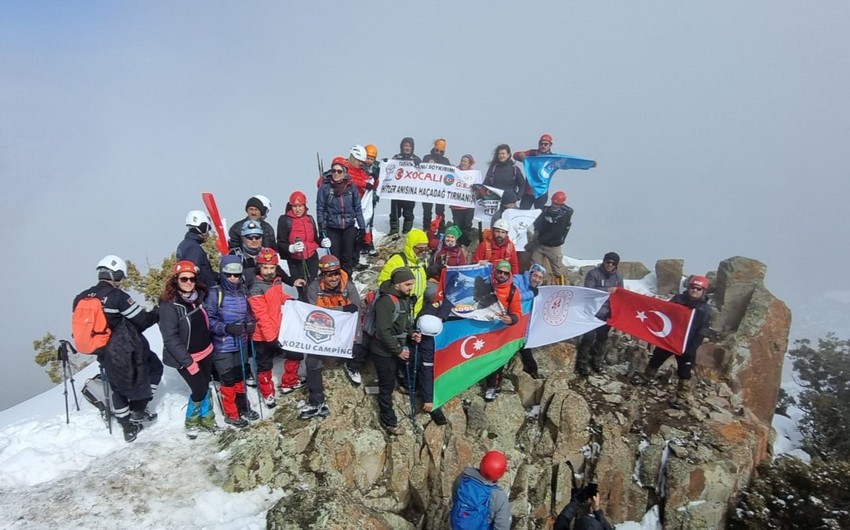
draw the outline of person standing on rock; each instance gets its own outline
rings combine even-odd
[[[415,202],[411,201],[392,199],[390,208],[391,210],[389,219],[390,223],[390,231],[388,236],[395,240],[399,239],[399,219],[403,217],[403,223],[400,235],[405,236],[413,227],[415,213],[414,212]],[[418,167],[421,163],[421,159],[414,153],[415,145],[413,138],[409,137],[404,137],[400,143],[400,152],[393,156],[393,160],[401,160],[408,161]]]
[[[523,313],[521,298],[518,288],[513,284],[511,263],[502,259],[498,264],[493,274],[493,288],[503,312],[497,317],[502,323],[508,326],[517,324]],[[484,399],[487,403],[496,400],[498,389],[500,388],[504,366],[501,366],[486,378],[486,387]]]
[[[699,345],[708,340],[709,331],[712,315],[712,310],[708,303],[707,292],[709,285],[708,279],[704,276],[690,276],[686,292],[674,295],[669,301],[694,309],[694,316],[683,354],[675,356],[679,381],[675,395],[669,399],[670,405],[676,408],[683,408],[687,403],[691,395],[693,386],[692,370],[696,357],[696,351]],[[643,374],[637,374],[632,383],[644,384],[653,380],[659,367],[674,353],[667,350],[656,347],[646,370]]]
[[[531,255],[532,263],[543,265],[546,259],[549,263],[552,272],[554,285],[566,285],[566,279],[563,264],[562,246],[567,236],[571,226],[571,219],[574,211],[571,207],[566,205],[567,197],[564,191],[558,191],[552,197],[551,205],[542,211],[533,224],[535,234],[534,238],[535,244]]]
[[[493,450],[485,454],[478,468],[466,467],[454,481],[452,489],[452,506],[450,512],[450,524],[452,529],[478,529],[509,530],[511,526],[510,504],[506,493],[496,483],[506,474],[507,462],[505,455],[500,451]]]
[[[604,368],[604,357],[610,326],[603,325],[582,335],[577,354],[576,363],[577,372],[582,376],[589,376],[592,370],[596,372],[602,372]],[[604,256],[601,264],[587,273],[584,284],[585,287],[607,292],[612,295],[617,289],[624,286],[622,275],[617,270],[621,257],[615,252],[608,252]],[[607,300],[595,316],[601,320],[606,320],[612,316],[609,303]]]
[[[524,314],[530,314],[532,310],[533,299],[539,294],[539,288],[543,283],[546,273],[546,269],[538,264],[532,264],[529,270],[525,273],[513,275],[513,283],[520,292],[522,305],[522,310]],[[538,365],[533,355],[532,349],[528,348],[521,348],[520,355],[524,372],[528,373],[533,379],[545,379],[539,372]]]

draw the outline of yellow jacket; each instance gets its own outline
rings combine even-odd
[[[389,280],[392,273],[396,268],[408,266],[415,276],[415,283],[412,294],[416,296],[416,302],[414,308],[414,316],[418,315],[424,304],[424,295],[427,285],[426,262],[418,259],[413,249],[417,245],[428,244],[428,238],[425,232],[419,229],[412,229],[406,237],[403,251],[404,257],[399,253],[394,254],[389,258],[378,277],[378,285],[381,285],[385,280]]]

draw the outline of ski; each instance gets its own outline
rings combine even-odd
[[[202,195],[203,200],[217,233],[216,246],[219,251],[222,255],[227,255],[229,251],[227,234],[217,207],[215,199],[212,193],[204,192]]]

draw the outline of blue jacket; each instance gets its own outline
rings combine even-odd
[[[528,314],[531,312],[533,299],[534,299],[536,295],[531,285],[530,278],[531,271],[527,271],[521,274],[515,274],[512,279],[514,284],[520,292],[522,304],[523,313]]]
[[[227,324],[236,323],[246,323],[255,321],[249,306],[244,283],[234,284],[228,280],[226,276],[222,274],[220,280],[220,285],[212,287],[204,302],[204,309],[209,317],[209,323],[215,351],[234,352],[247,347],[247,336],[237,337],[226,334],[225,329]],[[222,260],[229,258],[239,258],[234,256],[227,256]]]
[[[334,196],[331,179],[326,179],[318,191],[317,196],[317,205],[316,218],[321,231],[331,228],[336,229],[343,229],[354,226],[355,220],[360,228],[365,229],[366,224],[363,217],[359,193],[350,181],[346,181],[346,188],[340,196]]]

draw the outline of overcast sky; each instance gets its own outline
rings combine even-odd
[[[382,157],[396,153],[401,136],[414,136],[421,156],[438,136],[446,138],[451,161],[471,152],[483,170],[497,143],[527,150],[544,131],[555,136],[554,150],[598,160],[595,170],[559,172],[552,187],[565,190],[576,213],[564,252],[579,258],[599,258],[609,249],[652,266],[658,258],[685,258],[687,273],[705,273],[726,257],[743,254],[768,263],[768,287],[792,306],[797,334],[818,334],[830,328],[849,336],[850,292],[839,275],[850,256],[846,203],[850,185],[847,145],[850,140],[850,4],[842,1],[800,2],[360,2],[336,3],[252,2],[73,2],[3,1],[0,8],[0,228],[8,281],[0,326],[6,365],[0,373],[0,410],[48,387],[48,380],[32,361],[31,341],[48,331],[67,338],[73,296],[95,282],[94,265],[109,252],[142,263],[157,263],[182,240],[186,211],[202,207],[200,192],[212,191],[228,220],[240,217],[247,197],[261,192],[272,199],[274,222],[296,187],[314,197],[317,150],[327,160],[356,144],[376,143]]]

